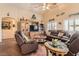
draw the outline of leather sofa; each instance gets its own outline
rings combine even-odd
[[[47,40],[52,41],[52,38],[62,40],[60,41],[66,42],[67,40],[68,39],[69,39],[71,35],[66,31],[60,30],[52,30],[51,32],[50,30],[50,35],[47,35],[46,41]],[[65,33],[63,34],[64,35],[60,37],[57,35],[61,32]]]
[[[28,54],[32,52],[37,50],[38,48],[38,43],[34,41],[31,41],[27,42],[22,36],[20,31],[16,31],[15,35],[16,41],[18,45],[20,48],[22,54]]]

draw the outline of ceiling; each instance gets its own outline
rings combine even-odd
[[[38,14],[43,14],[50,13],[48,14],[52,13],[54,15],[60,14],[59,15],[63,12],[65,12],[66,15],[66,13],[70,14],[74,13],[79,12],[79,4],[77,3],[48,3],[49,7],[49,9],[43,10],[43,4],[45,3],[26,3],[28,4],[22,3],[24,4],[12,4],[14,7],[14,5],[20,8],[31,10],[33,12],[40,13]]]
[[[47,14],[51,14],[52,12],[52,15],[59,15],[63,12],[65,12],[66,15],[67,13],[70,14],[74,13],[79,12],[79,4],[77,3],[46,3],[49,5],[49,9],[43,10],[43,3],[8,3],[10,4],[5,3],[4,4],[0,4],[2,6],[3,5],[7,6],[6,5],[8,6],[15,7],[23,9],[33,11],[31,12],[35,12],[42,15]]]

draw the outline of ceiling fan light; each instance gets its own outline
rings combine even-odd
[[[49,7],[46,7],[46,9],[49,9]]]

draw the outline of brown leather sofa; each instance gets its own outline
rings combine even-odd
[[[16,41],[21,50],[21,53],[24,54],[28,54],[32,52],[37,50],[38,48],[38,43],[34,41],[30,41],[28,42],[24,39],[26,38],[23,38],[20,31],[17,31],[15,34]]]

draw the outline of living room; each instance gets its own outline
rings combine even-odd
[[[79,55],[78,51],[79,53],[79,46],[78,48],[79,40],[79,31],[78,33],[79,29],[79,3],[3,3],[1,4],[0,5],[0,16],[2,28],[2,39],[0,41],[0,55],[3,56],[77,56]]]

